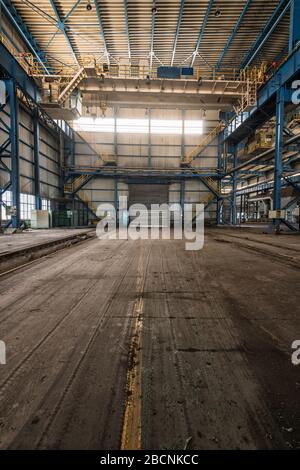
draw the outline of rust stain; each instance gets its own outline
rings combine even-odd
[[[137,296],[133,308],[133,315],[136,319],[134,324],[129,356],[129,361],[127,375],[126,400],[121,440],[121,450],[140,450],[142,445],[141,432],[141,402],[142,386],[141,381],[142,359],[142,340],[143,318],[144,302],[142,296],[145,280],[145,263],[143,263],[143,255],[139,260],[138,267]]]

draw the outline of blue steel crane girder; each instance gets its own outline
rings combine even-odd
[[[217,62],[216,67],[217,70],[220,69],[222,62],[226,55],[242,23],[246,14],[247,14],[249,8],[251,4],[252,0],[246,0],[245,4],[239,17],[236,23],[232,32],[229,37],[225,46]]]
[[[194,52],[193,52],[191,61],[190,66],[193,67],[196,57],[199,52],[199,50],[206,28],[209,18],[212,9],[214,4],[214,0],[210,0],[207,8],[203,22],[200,29],[197,41]]]
[[[6,14],[21,36],[22,38],[29,47],[47,74],[51,73],[50,72],[51,68],[45,56],[45,52],[43,51],[34,37],[31,33],[14,6],[10,0],[0,0],[0,6],[3,7]]]
[[[57,23],[58,28],[61,30],[71,50],[74,59],[76,63],[79,63],[77,55],[77,53],[74,47],[67,31],[65,27],[64,21],[61,18],[54,0],[49,0],[56,17]]]

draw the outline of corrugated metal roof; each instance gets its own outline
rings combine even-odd
[[[58,73],[64,65],[77,67],[86,55],[93,55],[101,62],[107,62],[106,47],[109,54],[111,63],[130,58],[133,65],[138,64],[139,60],[149,58],[153,30],[153,68],[160,64],[170,65],[174,57],[173,65],[190,65],[201,31],[198,52],[193,65],[208,70],[215,67],[242,13],[241,23],[222,59],[221,68],[238,68],[242,61],[278,5],[279,0],[252,0],[244,13],[246,0],[156,0],[155,4],[157,11],[153,18],[152,8],[154,4],[153,0],[91,0],[92,11],[86,10],[88,0],[41,0],[35,4],[30,0],[11,0],[13,4],[46,55],[50,63]],[[272,62],[288,44],[288,14],[256,57],[256,61],[265,61]],[[203,22],[210,4],[211,10],[204,28]],[[57,21],[57,13],[61,21],[60,30]],[[69,14],[76,3],[78,4],[73,12]],[[51,1],[57,9],[56,14]],[[218,17],[217,10],[221,13]]]

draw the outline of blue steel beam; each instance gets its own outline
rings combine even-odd
[[[108,63],[110,62],[108,49],[103,26],[101,13],[100,8],[98,1],[99,0],[94,0],[94,3],[96,11],[100,33],[104,46],[104,54],[106,55]]]
[[[182,20],[183,16],[185,0],[181,0],[178,16],[177,23],[176,31],[174,41],[172,55],[171,64],[169,65],[173,66],[174,61],[175,57],[177,44],[180,30]]]
[[[233,172],[232,177],[232,190],[231,211],[231,221],[232,225],[237,225],[237,194],[236,194],[238,178],[237,180],[237,172]],[[238,148],[234,147],[233,152],[233,167],[235,168],[237,165],[237,149]]]
[[[27,75],[25,71],[21,66],[0,41],[0,55],[1,59],[0,66],[9,76],[15,79],[18,85],[30,98],[36,102],[38,101],[40,96],[37,85],[32,78]]]
[[[74,4],[73,6],[69,11],[65,17],[63,21],[65,23],[66,21],[73,13],[77,8],[79,4],[80,4],[82,0],[77,0]]]
[[[152,21],[151,32],[150,51],[150,69],[149,67],[150,74],[150,78],[152,78],[153,57],[154,55],[154,44],[155,26],[155,12],[152,12]]]
[[[240,15],[236,24],[229,37],[221,55],[220,56],[216,65],[216,69],[219,69],[225,56],[229,49],[236,35],[249,8],[252,1],[253,0],[246,0],[245,4]]]
[[[12,24],[25,42],[29,48],[33,53],[47,74],[50,74],[49,69],[50,67],[46,60],[44,51],[42,51],[39,45],[35,39],[30,32],[15,8],[12,4],[10,0],[0,0],[0,6],[2,6],[5,12]]]
[[[291,3],[290,24],[289,48],[290,53],[291,52],[300,40],[300,0],[292,0]]]
[[[118,205],[119,207],[118,200],[119,202],[118,193],[118,178],[115,178],[114,183],[114,205],[116,212],[119,208]]]
[[[290,85],[292,81],[300,78],[300,47],[299,45],[289,57],[276,72],[272,78],[260,89],[258,94],[257,105],[243,122],[238,122],[237,117],[230,122],[228,126],[224,130],[224,134],[225,140],[228,139],[234,140],[238,142],[242,141],[249,133],[249,129],[254,130],[269,119],[269,116],[274,115],[275,109],[275,102],[274,98],[279,89],[285,84]],[[285,98],[291,102],[291,96]],[[231,126],[233,126],[233,130],[230,131]]]
[[[290,0],[280,0],[279,4],[267,22],[265,26],[255,41],[250,48],[247,54],[244,58],[241,64],[240,68],[243,69],[249,65],[253,60],[269,36],[283,17],[290,5]]]
[[[18,108],[18,104],[16,84],[13,79],[5,80],[9,101],[10,113],[10,131],[11,153],[11,181],[12,195],[13,205],[15,208],[15,213],[12,217],[12,223],[14,228],[18,228],[20,224],[20,179],[19,156],[19,129]]]
[[[245,187],[237,190],[237,195],[245,195],[253,193],[256,193],[260,191],[266,191],[274,189],[274,181],[266,181],[264,182],[260,182],[260,183]],[[286,187],[291,184],[291,180],[296,185],[299,181],[299,177],[297,176],[291,177],[289,177],[289,183],[284,179],[286,178],[282,178],[281,183],[282,187]]]
[[[293,182],[290,178],[286,177],[284,178],[288,185],[293,187],[296,191],[298,195],[299,197],[300,195],[300,186],[295,182]]]
[[[180,181],[180,204],[182,216],[183,216],[184,211],[185,195],[185,181],[186,180],[182,179]]]
[[[214,188],[206,181],[205,176],[206,175],[200,175],[200,180],[209,191],[218,199],[218,198],[221,199],[220,195],[216,192]],[[214,176],[216,176],[215,174]]]
[[[277,91],[276,98],[276,131],[275,148],[274,171],[274,182],[273,205],[273,211],[281,211],[281,184],[283,169],[282,157],[283,143],[284,112],[285,96],[285,87],[283,86]],[[274,221],[274,225],[277,230],[280,225],[280,218],[276,218]]]
[[[62,22],[65,24],[67,20],[72,14],[76,9],[79,4],[80,4],[82,0],[77,0],[75,4],[73,6],[69,11],[65,17]],[[46,51],[54,39],[61,30],[62,29],[58,27],[57,31],[53,34],[46,46]]]
[[[74,59],[77,64],[79,64],[79,63],[76,52],[73,46],[69,36],[66,30],[64,22],[60,17],[60,16],[55,3],[55,0],[50,0],[50,3],[55,14],[57,22],[57,24],[59,28],[62,32],[70,48]]]
[[[128,46],[128,55],[130,62],[131,60],[131,53],[130,40],[129,27],[128,10],[128,4],[127,0],[124,0],[124,4],[125,22],[126,30]]]
[[[206,26],[208,22],[209,16],[214,4],[214,0],[210,0],[209,2],[205,16],[200,30],[199,33],[198,39],[196,44],[195,49],[192,55],[192,59],[190,65],[192,67],[193,67],[197,54],[205,32]]]
[[[38,108],[36,107],[33,114],[33,131],[34,145],[33,149],[34,157],[34,177],[35,199],[35,206],[37,210],[42,210],[42,204],[40,186],[40,130],[39,115]]]
[[[176,172],[154,172],[147,169],[145,173],[138,171],[133,173],[131,168],[130,171],[126,171],[126,169],[120,169],[116,168],[114,169],[107,167],[100,168],[96,170],[87,169],[82,167],[83,168],[70,167],[68,177],[79,175],[90,175],[98,177],[109,178],[119,177],[131,179],[132,178],[138,178],[146,184],[151,182],[151,178],[160,178],[164,179],[164,181],[168,181],[172,180],[177,181],[182,178],[187,179],[200,179],[206,177],[212,177],[219,178],[222,176],[217,173],[208,169],[202,173],[197,173],[180,171]],[[213,192],[211,188],[209,189]],[[203,182],[205,183],[205,179]]]

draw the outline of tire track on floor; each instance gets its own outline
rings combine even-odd
[[[40,340],[24,357],[15,367],[6,378],[5,380],[0,383],[0,395],[3,395],[4,390],[10,385],[14,378],[27,364],[29,360],[46,341],[54,335],[54,334],[64,321],[69,317],[82,301],[90,292],[94,288],[98,281],[97,279],[96,281],[92,283],[84,293],[80,296],[63,317],[60,318],[60,319]],[[112,266],[120,260],[116,259],[111,265]],[[124,241],[119,247],[119,250],[125,243]]]
[[[125,269],[124,273],[121,277],[103,311],[101,316],[95,326],[93,333],[90,337],[85,347],[82,351],[81,356],[79,360],[76,364],[71,375],[68,380],[60,399],[48,419],[48,422],[41,435],[37,443],[36,448],[40,449],[44,448],[43,444],[53,425],[55,420],[59,413],[67,397],[70,393],[75,380],[83,366],[85,360],[95,340],[111,306],[113,302],[117,296],[121,285],[126,277],[130,268],[135,259],[136,258],[129,255],[126,259],[127,269]],[[68,428],[68,423],[72,418],[70,415],[65,421],[64,427]]]

